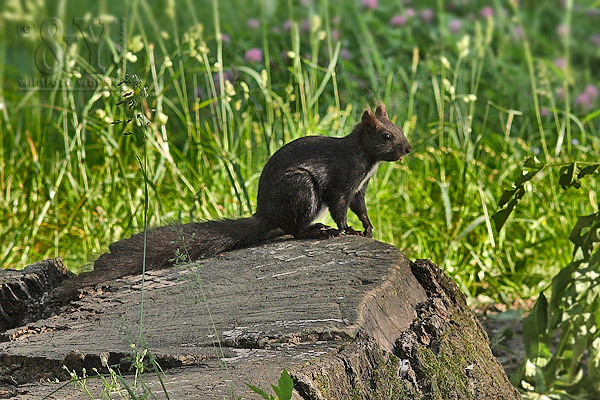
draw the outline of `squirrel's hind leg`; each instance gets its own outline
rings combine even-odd
[[[325,207],[320,198],[317,187],[317,183],[310,172],[301,168],[285,172],[273,185],[260,187],[259,200],[256,215],[269,221],[286,233],[298,238],[309,238],[330,237],[334,234],[328,230],[333,229],[321,224],[313,224],[319,213]]]

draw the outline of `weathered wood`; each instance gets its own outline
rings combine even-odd
[[[61,258],[41,261],[28,266],[23,270],[0,270],[0,333],[8,329],[22,325],[30,321],[41,318],[44,314],[47,294],[64,280],[73,275],[64,268]]]
[[[276,381],[282,368],[288,368],[295,378],[296,399],[397,398],[446,398],[440,393],[458,393],[474,399],[494,398],[517,399],[518,395],[491,354],[485,334],[468,309],[456,286],[430,263],[412,263],[392,246],[359,237],[344,237],[320,241],[280,240],[258,247],[234,251],[190,265],[149,272],[145,283],[144,336],[148,346],[166,371],[165,383],[172,399],[199,398],[203,399],[256,398],[243,384],[247,382],[266,388]],[[22,399],[38,399],[56,389],[58,384],[36,383],[48,379],[68,379],[64,366],[77,370],[105,369],[101,359],[126,367],[132,344],[137,342],[141,276],[132,276],[106,282],[84,291],[68,312],[7,331],[0,346],[0,382],[11,379]],[[82,392],[70,386],[60,390],[53,398],[68,399],[88,398]],[[89,380],[89,388],[99,397],[102,383]],[[160,399],[160,384],[154,376],[147,376],[149,381]],[[483,393],[488,387],[493,389],[496,397]]]
[[[393,354],[386,352],[380,342],[369,335],[361,337],[338,353],[332,353],[316,361],[291,370],[297,381],[295,386],[304,399],[441,399],[445,400],[484,399],[520,399],[519,393],[510,383],[501,365],[491,353],[487,335],[467,305],[464,297],[454,282],[429,260],[418,260],[411,264],[411,271],[426,292],[428,299],[416,307],[416,315],[409,327],[397,337]]]

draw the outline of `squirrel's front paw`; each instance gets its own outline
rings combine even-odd
[[[372,238],[372,228],[367,228],[360,234],[363,236],[368,238]]]

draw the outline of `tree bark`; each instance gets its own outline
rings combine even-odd
[[[521,399],[519,393],[510,383],[502,367],[491,352],[487,335],[474,315],[467,306],[464,296],[453,281],[429,260],[419,260],[410,263],[410,270],[427,294],[427,300],[416,307],[416,316],[408,327],[397,339],[392,353],[385,351],[382,344],[368,335],[362,336],[341,351],[292,370],[296,380],[296,388],[303,399],[317,400],[328,399],[436,399],[444,400],[458,399]]]
[[[64,280],[73,275],[64,268],[61,258],[41,261],[31,265],[20,271],[14,270],[0,270],[0,332],[19,326],[38,319],[45,315],[47,295]]]

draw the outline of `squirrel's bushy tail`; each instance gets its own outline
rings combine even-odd
[[[147,231],[146,262],[146,269],[150,270],[168,267],[176,264],[190,262],[204,256],[215,255],[225,251],[247,246],[267,239],[273,236],[273,228],[265,221],[253,215],[252,217],[234,220],[209,221],[201,223],[192,223],[154,228]],[[118,241],[109,246],[110,252],[102,255],[95,262],[94,271],[119,271],[121,276],[141,273],[143,260],[144,232],[133,235],[129,238]]]
[[[253,215],[252,217],[235,220],[209,221],[201,223],[192,223],[154,228],[147,231],[146,270],[160,269],[181,263],[185,263],[196,260],[201,257],[215,255],[225,251],[250,245],[284,234],[270,225],[264,220]],[[110,252],[103,254],[96,260],[93,271],[72,278],[66,281],[54,292],[50,301],[66,304],[77,296],[78,289],[130,275],[141,274],[144,252],[144,232],[133,235],[129,238],[118,241],[109,246]]]

